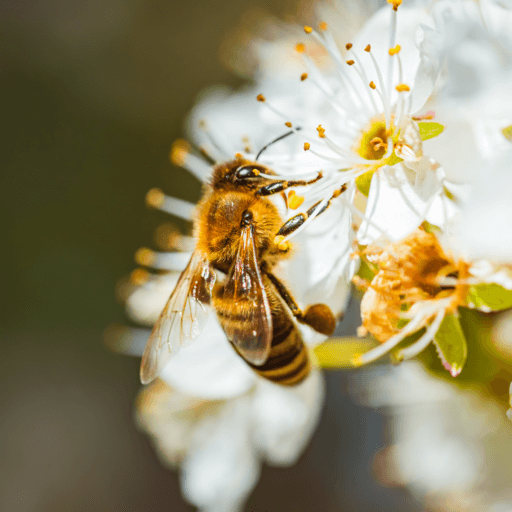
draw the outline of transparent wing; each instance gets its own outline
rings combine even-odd
[[[181,346],[186,346],[195,340],[201,333],[208,318],[213,288],[216,276],[210,264],[204,255],[196,250],[193,254],[187,266],[181,275],[174,290],[153,329],[146,346],[142,359],[140,375],[143,384],[149,383],[158,376],[169,361],[177,352]]]
[[[231,302],[234,307],[233,312],[233,317],[222,322],[222,326],[229,341],[233,343],[245,360],[256,365],[263,365],[267,359],[270,349],[272,337],[272,320],[270,306],[261,276],[255,250],[252,227],[248,226],[242,230],[242,234],[236,258],[228,276],[224,291],[223,300]]]

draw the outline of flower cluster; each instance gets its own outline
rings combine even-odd
[[[395,362],[413,358],[433,343],[444,366],[454,378],[463,371],[470,348],[458,316],[461,309],[474,309],[488,313],[512,308],[512,167],[512,67],[511,4],[502,1],[442,0],[435,2],[388,0],[388,4],[372,14],[356,32],[343,31],[343,3],[319,4],[320,19],[311,20],[297,40],[298,27],[279,25],[275,40],[255,38],[250,47],[234,50],[239,55],[253,54],[255,84],[235,93],[223,88],[208,91],[191,113],[188,122],[189,142],[176,141],[171,152],[171,162],[185,168],[202,181],[207,181],[214,166],[235,158],[271,169],[270,180],[310,180],[309,186],[285,188],[276,203],[285,224],[276,236],[277,247],[292,254],[276,269],[302,307],[321,301],[339,316],[347,305],[351,280],[362,292],[360,346],[368,347],[368,334],[375,340],[370,350],[352,354],[352,366],[362,366],[389,352]],[[286,389],[259,378],[230,347],[214,314],[210,316],[206,327],[194,344],[181,350],[162,371],[160,378],[142,392],[139,402],[139,422],[153,436],[163,458],[182,467],[184,493],[191,502],[205,510],[237,510],[254,485],[259,472],[258,460],[287,465],[297,458],[316,424],[323,396],[321,378],[317,369],[297,388]],[[143,248],[136,254],[139,265],[167,272],[136,271],[121,289],[131,318],[148,326],[154,323],[192,254],[196,240],[167,225],[158,230],[162,253]],[[195,206],[154,189],[147,196],[148,205],[192,222]],[[137,354],[150,331],[126,329],[116,339]],[[327,337],[300,325],[303,338],[311,348],[324,342]],[[329,367],[337,355],[324,356],[321,347],[316,355]],[[215,460],[226,470],[216,471]]]

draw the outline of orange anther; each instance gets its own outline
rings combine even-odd
[[[399,92],[405,92],[410,91],[410,87],[408,85],[404,84],[400,84],[396,86],[396,90]]]
[[[353,46],[352,43],[347,43],[345,46],[346,50],[350,50],[352,47]]]
[[[265,102],[266,100],[266,99],[263,94],[260,94],[256,97],[257,101],[261,102]]]
[[[347,60],[346,63],[350,66],[351,66],[356,62],[353,60]]]
[[[389,51],[389,55],[395,55],[399,53],[401,49],[401,46],[397,44],[394,48],[390,48]]]
[[[324,21],[323,21],[319,23],[319,26],[320,30],[325,31],[328,29],[328,24]]]
[[[285,126],[289,127],[290,128],[292,127],[292,123],[290,122],[285,122]]]
[[[305,45],[303,43],[299,43],[295,46],[295,50],[299,53],[304,53],[306,49]]]
[[[304,142],[304,151],[306,151],[310,149],[310,143],[306,142],[305,144]]]
[[[303,73],[300,78],[302,82],[303,81],[306,80],[308,78],[308,74],[307,73]]]
[[[365,47],[364,51],[369,52],[371,51],[371,45],[369,44]]]
[[[311,34],[313,30],[312,27],[308,26],[304,26],[304,32],[308,34]]]
[[[370,88],[375,89],[376,89],[376,86],[374,82],[372,80],[369,84]]]

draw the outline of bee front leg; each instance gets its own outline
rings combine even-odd
[[[292,295],[281,281],[269,271],[265,271],[265,273],[276,289],[281,297],[287,305],[292,313],[299,322],[306,324],[321,334],[330,335],[334,332],[336,325],[336,320],[332,312],[328,306],[324,304],[316,304],[308,306],[303,312],[299,307]]]
[[[288,220],[278,231],[276,236],[282,236],[284,237],[289,235],[299,228],[310,216],[314,214],[317,216],[321,214],[328,209],[331,204],[332,200],[340,195],[347,189],[347,185],[343,185],[342,187],[334,192],[329,200],[322,207],[317,213],[321,201],[319,201],[315,204],[306,212],[298,214]]]
[[[262,187],[256,192],[257,195],[262,196],[266,196],[275,194],[283,191],[291,187],[302,186],[306,186],[314,183],[321,179],[323,176],[322,172],[318,172],[318,176],[310,180],[294,180],[286,181],[288,180],[277,181]]]

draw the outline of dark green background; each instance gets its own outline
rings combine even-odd
[[[94,511],[188,511],[180,496],[177,477],[160,466],[145,436],[135,430],[132,419],[134,396],[139,388],[137,360],[109,353],[102,345],[102,334],[107,324],[124,321],[122,307],[115,302],[115,282],[134,268],[133,253],[140,246],[150,244],[159,215],[144,208],[144,196],[149,187],[160,186],[180,197],[196,200],[201,190],[195,179],[170,165],[168,155],[170,144],[181,133],[182,119],[202,87],[218,83],[237,85],[243,82],[219,64],[218,49],[226,31],[236,24],[249,6],[260,6],[278,15],[285,11],[284,0],[270,3],[233,0],[187,2],[127,0],[55,0],[22,2],[3,0],[0,27],[3,42],[0,52],[2,241],[1,373],[0,510],[17,512]],[[329,402],[316,438],[298,465],[288,470],[266,469],[247,509],[254,511],[311,511],[413,510],[410,499],[402,491],[381,489],[371,478],[370,462],[374,452],[384,444],[382,416],[353,405],[344,393],[345,375],[329,374]],[[354,312],[344,331],[353,332],[357,322]]]

